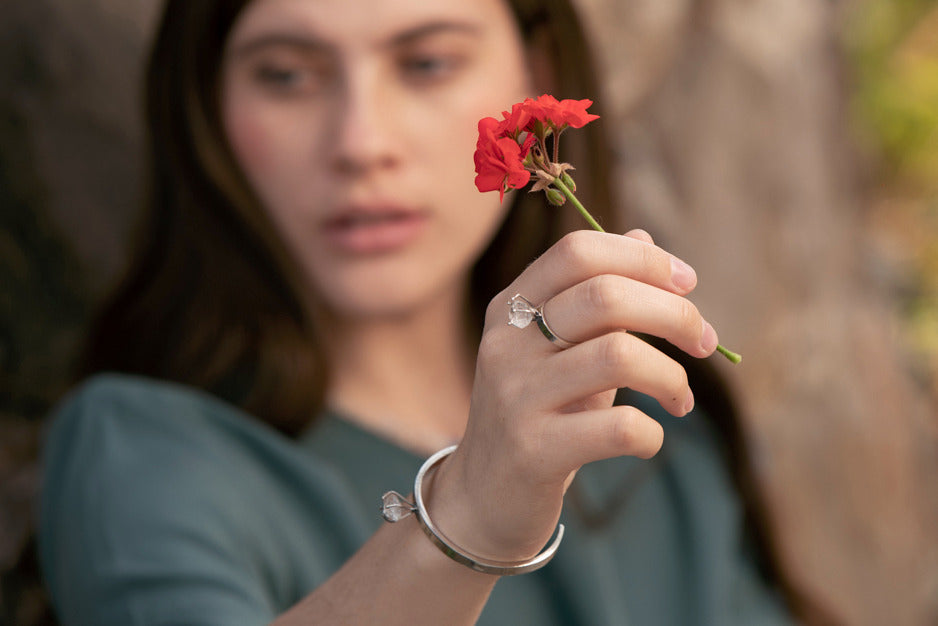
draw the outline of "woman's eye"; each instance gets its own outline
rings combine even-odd
[[[327,78],[323,73],[305,66],[263,64],[256,67],[253,74],[256,82],[264,88],[279,94],[288,94],[307,93],[320,89]]]
[[[439,55],[418,55],[404,58],[401,64],[403,73],[406,78],[418,82],[430,82],[446,78],[459,69],[461,62],[459,57]]]
[[[299,72],[292,69],[286,69],[268,66],[260,66],[255,73],[255,77],[259,82],[273,86],[288,86],[294,84],[299,81]]]

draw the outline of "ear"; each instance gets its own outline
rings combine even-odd
[[[534,96],[547,93],[555,93],[557,84],[556,75],[556,69],[551,60],[557,57],[552,54],[551,45],[552,40],[547,33],[547,25],[542,24],[534,27],[530,33],[525,44],[528,73],[528,91]]]

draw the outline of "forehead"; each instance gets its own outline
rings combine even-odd
[[[327,43],[338,45],[375,45],[392,43],[395,37],[430,23],[447,23],[460,24],[483,31],[492,27],[511,25],[513,18],[505,0],[252,0],[238,18],[229,39],[234,44],[275,30],[313,35]]]

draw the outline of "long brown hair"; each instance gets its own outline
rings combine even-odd
[[[221,56],[229,31],[248,0],[218,0],[211,2],[168,0],[148,62],[145,87],[149,177],[145,220],[140,231],[138,250],[125,277],[93,323],[82,362],[81,376],[108,369],[181,382],[209,391],[244,408],[281,431],[296,434],[319,412],[328,375],[296,266],[237,165],[224,134],[220,118],[219,91]],[[468,327],[479,329],[485,304],[533,259],[575,224],[567,211],[550,210],[539,196],[519,193],[502,227],[473,270]],[[511,1],[523,37],[546,54],[552,68],[552,89],[557,97],[600,98],[587,43],[572,7],[565,1],[537,2]],[[598,123],[566,138],[565,154],[588,175],[578,182],[583,196],[612,230],[616,228],[609,177],[611,155],[605,134]]]

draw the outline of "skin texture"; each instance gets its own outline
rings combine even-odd
[[[694,404],[685,373],[677,363],[621,328],[662,336],[695,357],[712,354],[718,338],[685,297],[697,283],[693,270],[660,248],[642,230],[620,235],[581,231],[566,236],[532,264],[490,304],[480,346],[468,345],[462,325],[468,271],[504,217],[497,193],[481,194],[474,189],[472,158],[478,121],[535,92],[527,68],[533,52],[524,50],[507,7],[496,0],[255,0],[240,17],[225,48],[222,89],[224,126],[239,163],[307,277],[328,328],[326,346],[333,373],[326,395],[331,405],[382,436],[424,454],[457,440],[461,447],[442,464],[426,496],[432,517],[448,536],[474,554],[498,560],[524,559],[538,552],[555,528],[568,480],[583,463],[618,455],[653,456],[662,444],[661,426],[634,408],[611,406],[615,388],[630,387],[654,396],[671,414],[684,415]],[[428,542],[413,519],[381,528],[339,572],[275,623],[473,623],[496,580],[451,562]],[[543,306],[555,332],[579,344],[561,352],[532,326],[521,330],[506,325],[507,302],[516,292]]]

